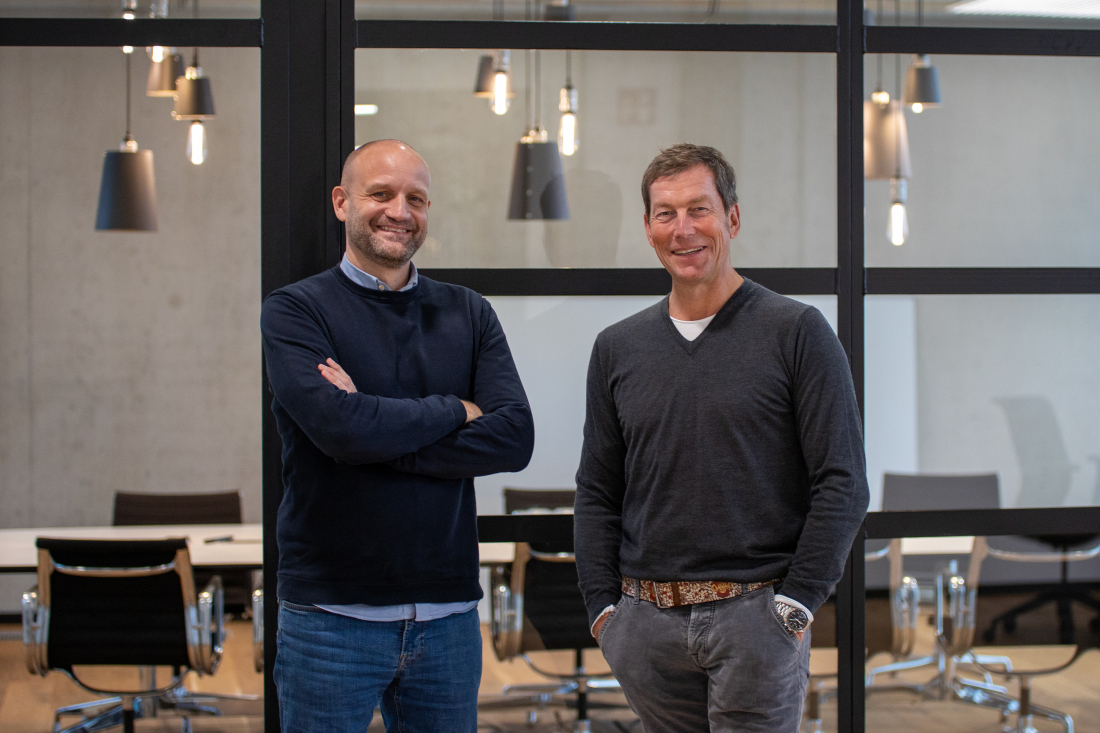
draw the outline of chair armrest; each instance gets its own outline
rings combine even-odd
[[[48,675],[47,653],[49,610],[48,606],[39,605],[38,586],[36,585],[22,593],[22,616],[23,638],[25,649],[25,660],[28,671],[32,674],[44,676]]]
[[[260,587],[253,590],[252,595],[252,624],[253,628],[252,647],[254,668],[258,672],[263,672],[264,666],[264,589]]]
[[[988,555],[1002,560],[1018,562],[1054,562],[1087,560],[1100,556],[1100,543],[1090,549],[1070,552],[1023,552],[998,549],[993,547],[988,547]]]
[[[524,583],[527,562],[531,555],[527,543],[516,543],[515,557],[510,570],[510,577],[504,571],[504,566],[496,566],[491,569],[490,576],[491,597],[489,607],[491,640],[495,654],[501,662],[512,658],[521,652],[524,610]]]
[[[220,661],[225,636],[224,625],[224,596],[221,576],[214,576],[197,598],[198,619],[197,650],[198,669],[194,670],[200,674],[214,674]]]

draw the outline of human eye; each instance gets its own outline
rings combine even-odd
[[[673,217],[673,212],[669,210],[659,210],[653,217],[658,221],[664,223],[670,221]]]

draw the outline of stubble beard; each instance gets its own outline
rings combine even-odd
[[[354,219],[346,222],[348,240],[357,253],[369,261],[389,269],[400,268],[410,261],[422,245],[426,237],[426,230],[421,228],[412,234],[398,255],[393,253],[393,242],[388,242],[380,235],[372,231],[369,224]]]

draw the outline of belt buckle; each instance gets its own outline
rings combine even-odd
[[[668,608],[675,607],[675,596],[672,592],[672,583],[659,583],[653,580],[653,590],[655,602],[658,608],[664,609]],[[662,602],[662,596],[659,587],[663,585],[668,586],[669,593],[672,602],[668,605],[664,605]]]

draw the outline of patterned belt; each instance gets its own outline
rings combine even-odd
[[[636,586],[641,600],[653,602],[660,608],[667,608],[723,600],[752,592],[779,582],[779,578],[761,582],[743,583],[704,581],[663,582],[645,581],[637,581],[631,578],[623,577],[621,587],[624,594],[634,597]]]

